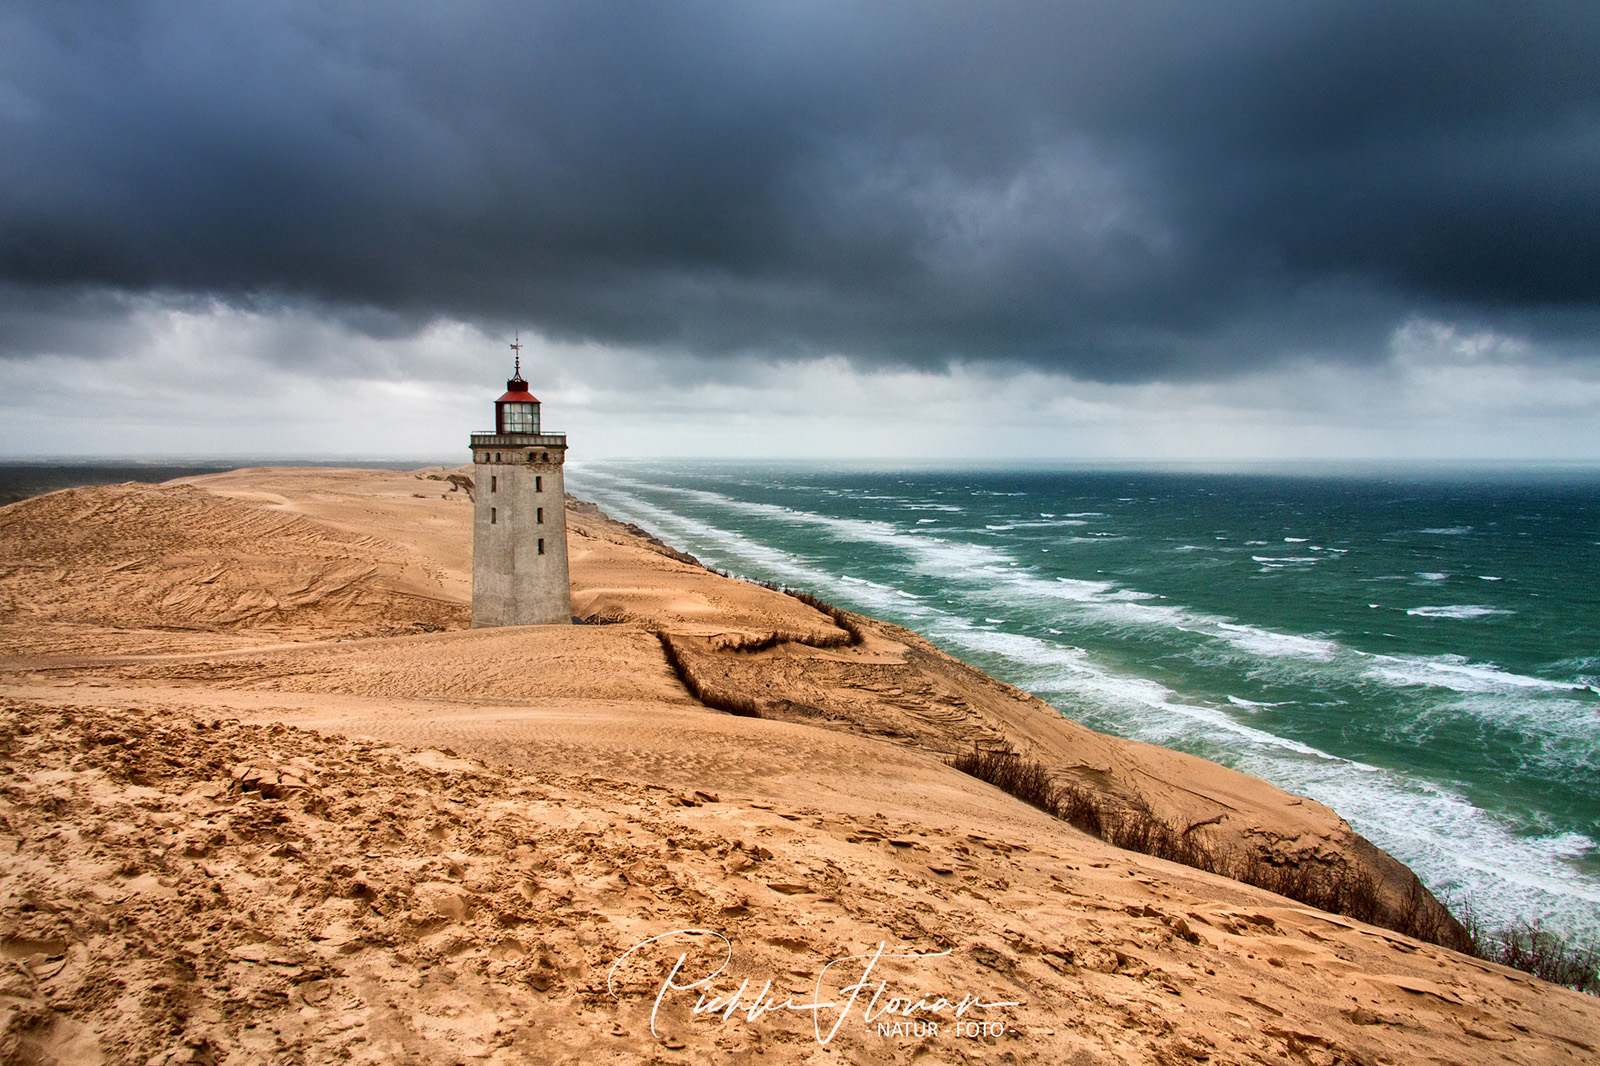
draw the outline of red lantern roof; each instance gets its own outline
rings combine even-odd
[[[520,359],[518,359],[516,369],[512,378],[507,381],[507,392],[495,402],[499,403],[512,402],[538,403],[538,399],[528,392],[527,383],[520,375]]]

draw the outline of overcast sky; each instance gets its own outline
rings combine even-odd
[[[1149,458],[1442,457],[1600,460],[1600,4],[1552,2],[930,2],[340,2],[336,0],[6,0],[0,13],[0,455],[466,456],[466,433],[487,426],[520,329],[526,374],[577,457],[621,455]]]

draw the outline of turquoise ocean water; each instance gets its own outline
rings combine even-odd
[[[839,605],[914,628],[956,656],[1042,697],[1068,716],[1103,731],[1190,751],[1325,802],[1416,871],[1436,892],[1491,924],[1532,919],[1592,945],[1600,942],[1600,473],[1401,473],[1311,476],[1111,470],[877,471],[844,467],[620,462],[573,463],[568,488],[714,565],[740,575],[800,587]]]

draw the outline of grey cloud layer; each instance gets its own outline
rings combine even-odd
[[[572,3],[54,2],[0,9],[0,279],[32,312],[6,321],[0,346],[29,351],[45,306],[71,307],[85,291],[158,292],[355,309],[394,330],[440,315],[538,328],[553,336],[696,352],[843,353],[860,360],[936,365],[951,359],[1030,363],[1107,381],[1218,375],[1286,354],[1373,355],[1406,313],[1441,311],[1553,334],[1593,318],[1600,285],[1600,7],[1562,3],[1153,2],[1120,4]]]

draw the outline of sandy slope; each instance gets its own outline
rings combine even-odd
[[[466,501],[428,473],[242,471],[177,486],[79,490],[0,509],[0,816],[0,949],[11,967],[0,987],[0,1059],[27,1061],[660,1061],[1420,1062],[1587,1062],[1600,1052],[1600,1001],[1183,867],[1116,850],[943,765],[939,753],[1005,739],[1122,803],[1211,824],[1198,830],[1301,860],[1361,863],[1396,881],[1405,871],[1363,843],[1328,809],[1186,756],[1095,735],[892,626],[851,618],[862,639],[847,644],[835,620],[785,595],[716,577],[590,512],[572,511],[574,610],[612,625],[462,631],[470,563]],[[636,942],[692,926],[732,939],[734,964],[713,983],[726,996],[747,976],[806,1002],[830,959],[873,950],[950,954],[878,967],[905,994],[1018,1001],[962,1019],[1004,1023],[1001,1036],[957,1032],[950,1011],[916,1016],[941,1026],[880,1030],[857,1005],[825,1046],[804,1010],[691,1016],[694,992],[668,993],[653,1036],[648,1011],[674,957],[712,937],[678,937],[631,956],[608,991],[607,969]],[[690,697],[662,653],[662,632],[717,685],[763,706],[763,719],[715,713]],[[775,632],[790,638],[762,651],[733,650]]]

